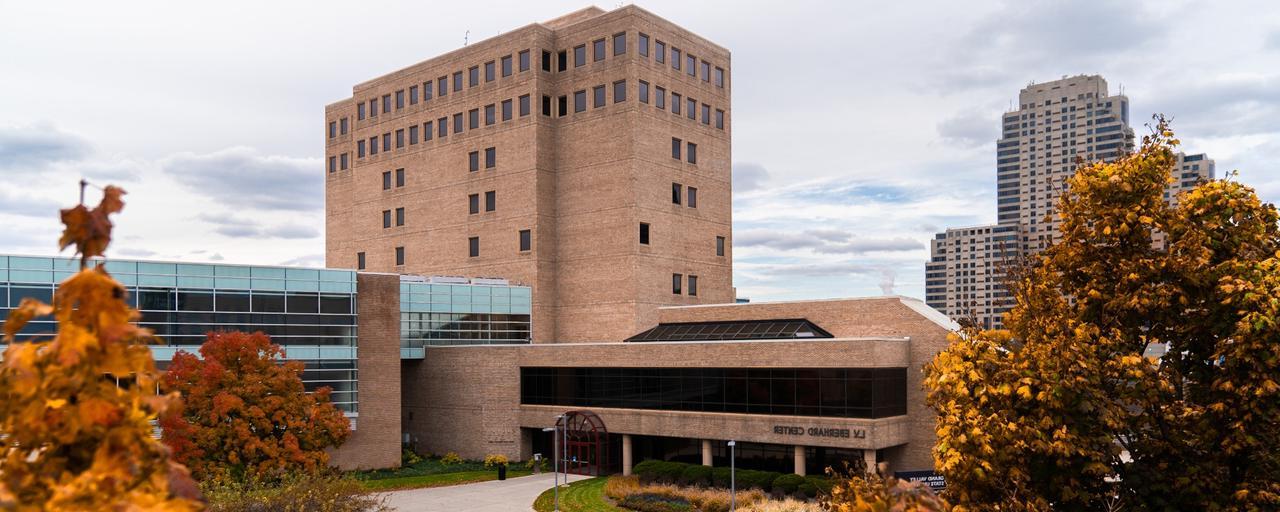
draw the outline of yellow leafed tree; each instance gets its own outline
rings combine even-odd
[[[151,422],[178,397],[157,395],[157,371],[148,346],[149,334],[132,323],[139,315],[124,302],[125,290],[101,265],[89,266],[90,258],[102,255],[109,242],[112,225],[108,216],[123,209],[123,189],[107,186],[101,203],[91,210],[83,205],[61,211],[65,229],[60,241],[62,249],[74,245],[81,258],[81,270],[58,286],[52,305],[25,298],[4,322],[4,340],[8,345],[0,371],[0,433],[4,450],[0,465],[0,510],[130,510],[175,511],[199,510],[203,506],[197,489],[184,466],[171,461],[168,450],[152,436]],[[31,319],[52,314],[59,326],[55,338],[47,341],[16,341],[13,336]]]

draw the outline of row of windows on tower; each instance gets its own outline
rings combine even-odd
[[[684,280],[684,276],[679,273],[672,273],[672,293],[678,295],[682,294],[682,281]],[[698,276],[691,274],[687,276],[687,295],[692,296],[697,296],[697,292]]]
[[[450,75],[445,75],[433,81],[429,80],[390,93],[357,103],[357,121],[378,116],[379,112],[384,114],[391,113],[394,105],[394,111],[402,110],[408,105],[415,105],[419,103],[419,97],[424,104],[435,97],[443,97],[449,95]],[[492,60],[479,65],[469,67],[466,72],[468,88],[479,86],[481,82],[481,73],[483,68],[484,83],[496,81],[499,69],[503,78],[513,75],[513,56],[508,54],[496,60]],[[521,73],[530,69],[530,50],[523,50],[517,53],[518,68]],[[457,71],[452,74],[452,85],[455,93],[463,91],[463,71]]]
[[[642,245],[651,245],[651,225],[642,221],[639,225],[639,243]],[[716,236],[715,241],[715,255],[722,258],[725,254],[726,238],[722,236]]]
[[[433,139],[433,135],[442,139],[448,136],[450,117],[446,116],[438,119],[417,124],[369,138],[367,146],[365,139],[357,140],[356,158],[364,158],[366,154],[371,156],[379,153],[379,147],[383,153],[391,151],[393,146],[396,150],[419,144],[419,139],[424,143]],[[465,113],[460,112],[452,115],[453,133],[458,134],[467,129],[478,129],[481,125],[481,117],[483,112],[484,126],[497,125],[500,114],[502,123],[513,119],[515,104],[511,98],[498,103],[486,105],[482,108],[472,109]],[[518,115],[522,117],[530,114],[530,95],[524,95],[514,100],[518,105]]]
[[[682,71],[691,77],[700,78],[703,82],[712,83],[718,88],[723,88],[725,79],[724,69],[709,62],[659,40],[651,38],[648,34],[638,33],[636,43],[638,55],[647,63],[650,57],[658,64],[668,63],[668,48],[670,53],[671,70]],[[601,62],[607,57],[606,38],[597,38],[590,43],[591,62]],[[573,56],[572,63],[574,68],[582,67],[588,64],[588,44],[581,44],[573,47]],[[627,46],[628,38],[626,31],[612,35],[613,56],[625,55],[628,50]],[[559,50],[557,54],[556,71],[561,72],[567,71],[570,63],[568,50]],[[542,70],[549,72],[552,68],[551,52],[542,50]]]
[[[523,253],[531,251],[532,239],[530,229],[518,230],[518,250]],[[468,237],[467,244],[468,256],[474,258],[480,256],[481,249],[480,236]],[[406,264],[406,250],[404,246],[396,246],[394,249],[394,261],[396,266],[402,266]],[[363,270],[367,268],[367,260],[366,253],[362,251],[356,253],[357,261],[357,270]]]
[[[681,115],[695,121],[700,119],[702,124],[723,130],[725,111],[672,91],[670,95],[671,114]],[[587,111],[589,102],[592,109],[604,107],[610,103],[607,94],[610,88],[602,84],[591,88],[575,91],[572,95],[573,113],[581,113]],[[668,90],[662,86],[652,87],[652,97],[650,83],[641,79],[637,83],[637,97],[639,102],[646,105],[651,104],[658,109],[666,110],[668,102]],[[554,109],[551,96],[545,94],[542,98],[542,115],[549,117],[555,115],[559,117],[567,116],[569,112],[569,96],[559,96]],[[612,82],[612,103],[626,102],[628,96],[626,80]]]

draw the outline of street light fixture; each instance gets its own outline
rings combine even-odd
[[[731,474],[730,478],[731,488],[731,502],[730,511],[733,512],[736,508],[736,478],[735,451],[736,441],[730,439],[727,443],[730,449]]]
[[[554,511],[559,512],[559,502],[558,498],[559,480],[559,438],[560,420],[565,415],[556,415],[555,418],[557,420],[554,427],[544,428],[543,432],[553,432],[553,467]]]

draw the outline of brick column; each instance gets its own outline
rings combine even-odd
[[[622,472],[624,476],[628,476],[632,474],[633,459],[632,444],[632,437],[628,434],[622,434]]]
[[[713,464],[711,441],[704,438],[701,442],[701,447],[702,465],[707,466],[712,466]]]
[[[864,449],[862,451],[867,473],[870,474],[875,474],[877,471],[876,450],[870,449]]]
[[[801,476],[806,476],[806,466],[807,464],[805,447],[798,445],[793,446],[794,458],[794,473]]]
[[[331,464],[343,469],[370,469],[396,467],[400,466],[401,390],[399,275],[358,273],[357,278],[357,321],[358,415],[356,429],[343,445],[331,451]]]

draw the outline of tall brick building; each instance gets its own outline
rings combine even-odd
[[[732,302],[734,298],[731,267],[730,106],[730,51],[635,6],[605,12],[593,6],[546,22],[528,25],[353,86],[352,97],[325,107],[327,266],[400,273],[501,277],[533,287],[533,342],[618,340],[655,322],[658,306]]]

